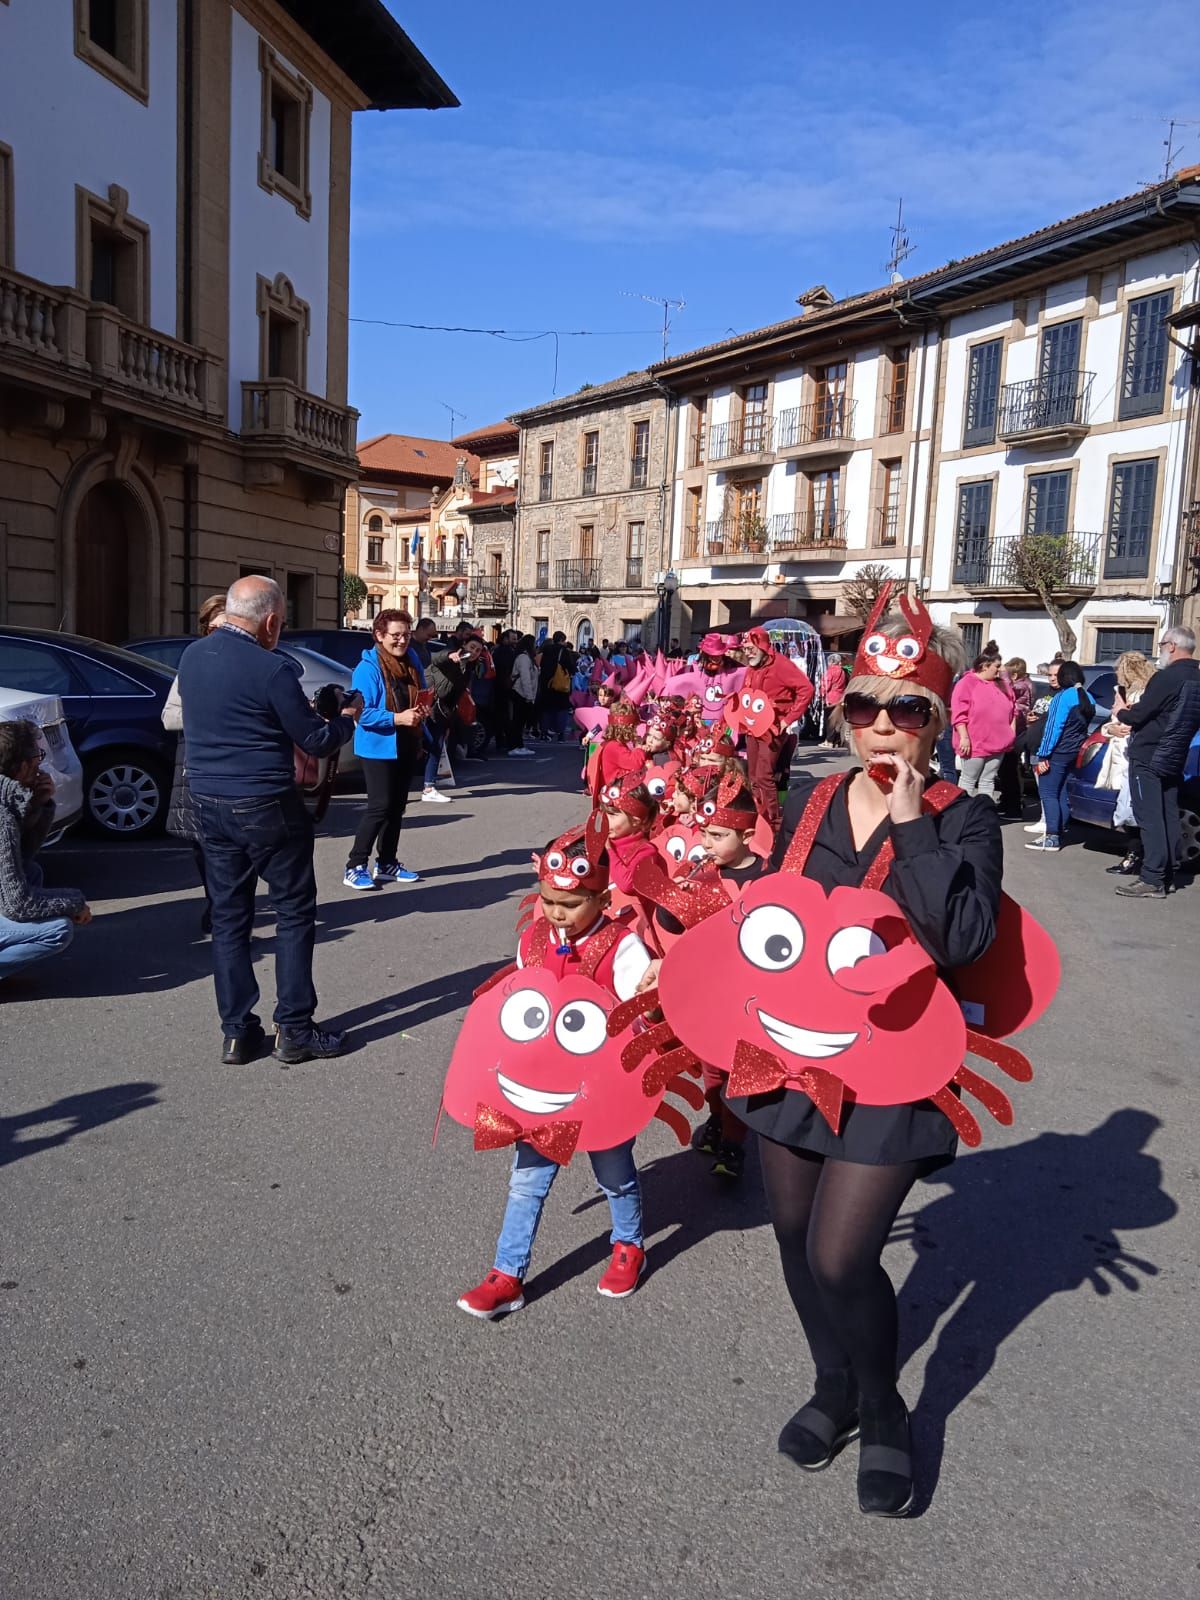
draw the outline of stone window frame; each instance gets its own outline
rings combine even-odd
[[[76,184],[76,288],[90,300],[93,269],[92,255],[93,231],[97,225],[120,238],[122,242],[134,248],[135,275],[132,302],[135,309],[115,308],[142,326],[150,326],[150,229],[147,223],[130,215],[128,192],[115,183],[109,187],[107,200]]]
[[[144,105],[149,103],[149,0],[122,0],[125,19],[123,29],[129,36],[129,61],[111,54],[92,39],[90,29],[90,0],[74,0],[74,51],[77,56]]]
[[[259,375],[262,382],[270,381],[269,370],[269,341],[270,319],[272,314],[296,324],[300,334],[298,346],[299,354],[297,375],[289,380],[301,391],[307,391],[307,362],[311,317],[311,305],[298,297],[290,280],[285,274],[279,273],[270,281],[259,275],[257,279],[256,300],[260,328],[259,341]]]
[[[14,161],[12,147],[0,141],[0,267],[15,267],[14,185]],[[0,0],[1,4],[8,0]]]
[[[258,183],[267,193],[277,194],[291,204],[303,219],[310,220],[312,215],[312,198],[310,181],[311,123],[313,104],[313,86],[307,79],[284,64],[275,51],[263,38],[259,39],[259,66],[261,81],[261,123],[258,165]],[[273,165],[271,146],[271,110],[273,94],[277,91],[293,103],[298,111],[300,154],[300,177],[297,183]]]

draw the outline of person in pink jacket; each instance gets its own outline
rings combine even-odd
[[[1001,676],[1000,656],[980,655],[955,686],[951,701],[951,722],[960,759],[960,787],[969,795],[979,794],[996,801],[997,779],[1002,756],[1015,746],[1016,711],[1012,689]]]

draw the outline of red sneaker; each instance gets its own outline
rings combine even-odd
[[[482,1283],[457,1300],[458,1308],[477,1318],[491,1320],[504,1314],[517,1311],[525,1305],[521,1280],[494,1269],[486,1275]]]
[[[624,1298],[633,1293],[645,1266],[645,1251],[640,1247],[626,1243],[619,1243],[614,1246],[611,1262],[598,1284],[598,1291],[601,1295],[612,1298]]]

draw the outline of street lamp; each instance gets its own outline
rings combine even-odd
[[[659,648],[665,650],[669,642],[669,632],[674,599],[679,587],[679,579],[673,569],[668,569],[661,577],[656,587],[658,602],[656,625],[657,644]]]

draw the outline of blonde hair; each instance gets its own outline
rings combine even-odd
[[[1014,678],[1025,678],[1028,674],[1027,663],[1024,658],[1014,657],[1005,663],[1005,670]]]
[[[1114,669],[1118,684],[1125,689],[1143,689],[1155,672],[1155,665],[1140,651],[1128,651],[1120,655],[1114,665]]]
[[[197,631],[202,637],[212,630],[213,618],[225,611],[226,597],[223,593],[209,596],[199,607],[197,615]]]
[[[936,732],[941,733],[949,723],[948,707],[941,698],[922,684],[906,678],[890,678],[880,675],[855,675],[847,682],[845,694],[868,694],[883,704],[902,696],[915,695],[928,699],[934,705]],[[949,667],[953,676],[957,677],[966,670],[967,660],[964,642],[958,629],[934,626],[927,647],[930,652],[940,657]],[[912,625],[903,617],[892,613],[874,630],[894,640],[912,634]],[[847,731],[840,705],[831,716],[829,725],[843,736]]]

